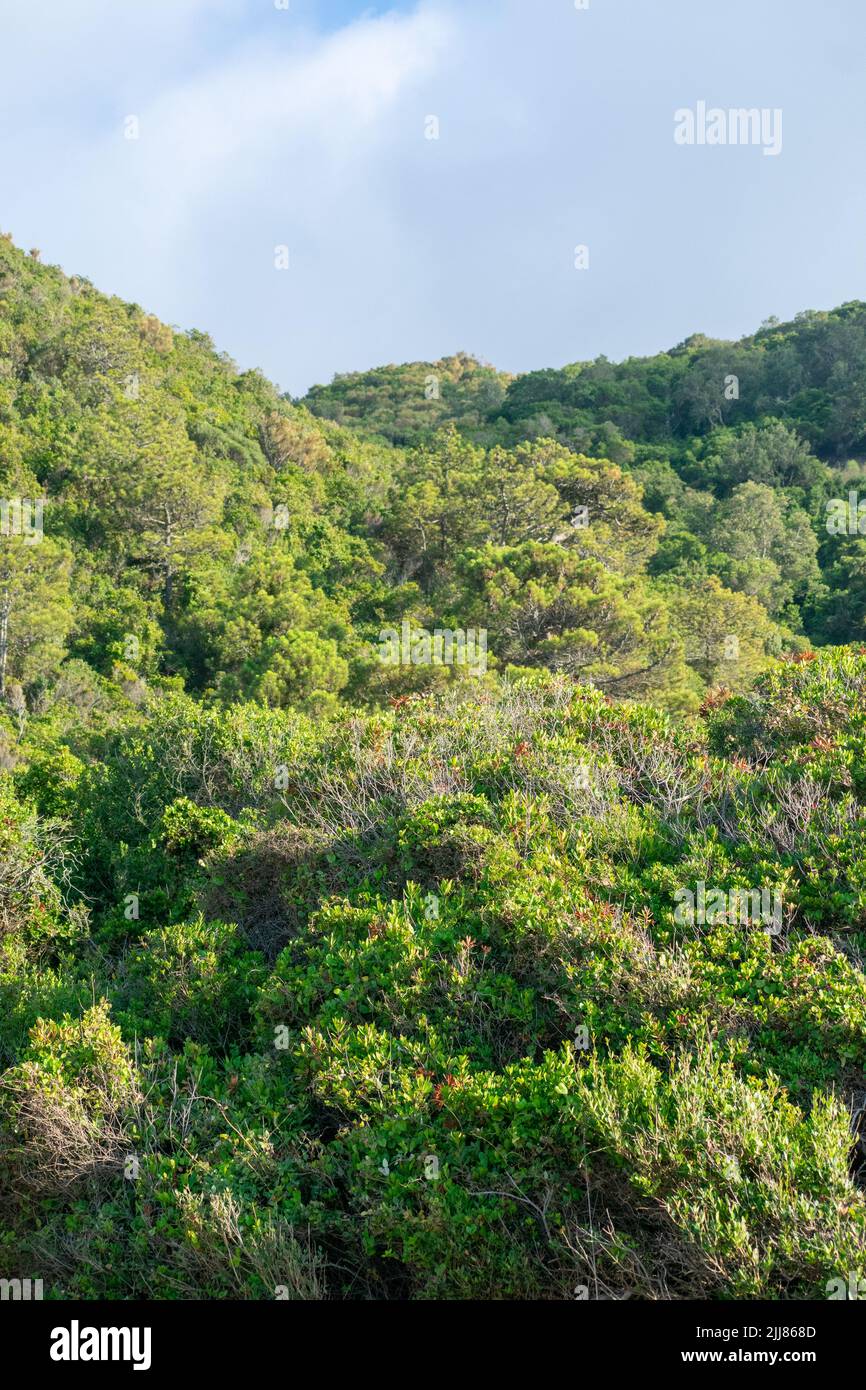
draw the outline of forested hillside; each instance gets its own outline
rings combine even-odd
[[[854,305],[728,348],[693,345],[647,363],[601,364],[507,380],[467,359],[375,372],[310,394],[309,409],[286,400],[257,372],[240,373],[200,332],[180,333],[15,249],[0,242],[0,421],[5,491],[9,498],[44,499],[43,543],[4,550],[13,604],[0,661],[0,682],[23,688],[29,700],[49,698],[61,671],[125,682],[169,679],[206,699],[250,698],[269,705],[321,712],[437,685],[462,673],[453,666],[384,667],[376,645],[384,628],[486,630],[489,669],[550,667],[620,696],[650,696],[672,708],[696,710],[708,685],[740,689],[773,657],[816,644],[859,639],[866,597],[857,514],[844,534],[828,530],[828,503],[847,502],[863,471],[841,451],[857,445],[857,335],[866,319]],[[690,415],[674,402],[708,392],[717,387],[713,415]],[[394,445],[382,437],[383,416],[412,444]],[[739,368],[739,402],[725,401],[725,381]],[[797,404],[806,395],[813,401],[812,430]]]
[[[592,363],[512,378],[465,356],[341,377],[296,402],[218,352],[204,332],[177,330],[14,247],[0,240],[0,1244],[3,1277],[42,1277],[49,1298],[535,1299],[823,1298],[866,1259],[862,1126],[866,1093],[866,632],[866,552],[859,527],[866,414],[866,304],[770,325],[736,345],[696,338],[654,359]]]

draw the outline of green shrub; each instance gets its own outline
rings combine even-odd
[[[119,986],[114,995],[116,1015],[128,1037],[163,1037],[177,1046],[187,1037],[220,1050],[246,1036],[249,1012],[265,970],[261,955],[249,950],[235,926],[206,921],[200,916],[193,921],[144,932],[122,961],[118,971]]]

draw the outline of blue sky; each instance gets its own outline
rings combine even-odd
[[[695,331],[734,338],[765,320],[866,296],[866,104],[862,76],[866,7],[858,0],[595,0],[580,12],[571,0],[437,0],[364,6],[351,0],[212,0],[156,0],[120,6],[116,0],[0,0],[0,168],[0,224],[16,242],[179,325],[204,329],[242,366],[259,366],[294,395],[332,373],[467,350],[514,372],[605,354],[615,359],[671,346]],[[675,112],[698,104],[782,110],[783,144],[776,158],[753,146],[681,146],[674,143]],[[589,270],[574,269],[577,244],[589,246]],[[275,269],[274,247],[289,247],[289,270]],[[439,139],[424,138],[430,115],[439,118]],[[138,120],[138,140],[125,139],[129,116]]]

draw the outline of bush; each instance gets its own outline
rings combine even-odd
[[[82,746],[69,859],[81,863],[90,903],[84,913],[64,860],[44,857],[53,830],[1,785],[8,849],[19,874],[6,882],[7,931],[0,954],[3,1017],[2,1140],[10,1157],[0,1199],[20,1260],[39,1258],[61,1296],[356,1298],[812,1298],[865,1259],[861,1096],[866,1088],[866,981],[863,970],[862,656],[850,651],[780,665],[747,696],[711,703],[703,717],[681,720],[540,674],[356,715],[314,735],[284,714],[200,711],[172,697]],[[783,905],[772,925],[727,907],[708,920],[678,916],[680,898],[702,881],[722,893],[773,890]],[[47,808],[62,794],[63,764],[45,758],[26,787]],[[140,890],[142,914],[129,920],[120,905],[123,890]],[[39,934],[34,913],[50,901],[50,928]]]
[[[222,1050],[246,1035],[249,1012],[265,970],[261,955],[248,949],[235,926],[198,919],[145,932],[120,963],[114,998],[117,1017],[128,1037],[162,1037],[179,1046],[188,1038]]]

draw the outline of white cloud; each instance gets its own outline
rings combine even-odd
[[[512,370],[669,345],[699,327],[713,333],[744,331],[766,316],[859,294],[861,195],[835,205],[832,226],[807,191],[844,174],[859,152],[862,120],[856,71],[840,61],[848,46],[810,46],[807,0],[727,0],[696,7],[692,0],[595,0],[584,13],[565,0],[425,0],[412,13],[361,19],[331,34],[315,29],[296,0],[290,13],[276,11],[269,0],[153,0],[124,6],[111,0],[0,0],[5,85],[0,88],[0,166],[4,170],[2,220],[19,242],[182,325],[205,328],[244,365],[260,365],[294,392],[343,370],[468,348]],[[671,139],[673,111],[701,97],[726,105],[785,106],[786,152],[778,161],[690,158]],[[853,0],[839,0],[847,34],[864,29],[864,13]],[[591,246],[591,272],[573,271],[575,244]],[[141,140],[124,141],[122,122],[131,113],[141,119]],[[273,247],[290,246],[291,271],[273,270]],[[424,119],[434,113],[441,120],[441,139],[424,140]],[[811,240],[829,252],[809,259],[797,251]],[[798,62],[809,58],[809,91],[796,78]]]
[[[39,244],[52,260],[59,242],[66,267],[90,275],[102,286],[146,304],[168,317],[216,330],[223,344],[246,360],[257,361],[255,323],[265,341],[279,325],[268,321],[279,303],[292,367],[303,370],[294,350],[301,318],[313,323],[331,311],[327,300],[347,269],[356,281],[345,288],[348,305],[384,255],[394,268],[402,253],[392,200],[382,188],[383,162],[411,127],[419,141],[424,106],[413,106],[413,95],[444,63],[455,34],[452,19],[432,5],[410,15],[363,19],[328,36],[305,29],[290,31],[277,13],[271,34],[251,39],[136,103],[128,74],[103,103],[112,111],[96,135],[61,132],[62,111],[42,157],[46,173],[40,200],[22,183],[6,204],[9,223],[17,233],[17,212],[41,204],[45,225]],[[252,313],[241,342],[230,341],[230,306],[245,303]],[[293,268],[288,284],[277,281],[272,248],[289,243]],[[186,12],[174,20],[188,33],[201,0],[186,0]],[[124,139],[124,119],[133,114],[139,123],[139,139]],[[95,26],[100,5],[90,0],[87,23]],[[57,158],[57,141],[69,142],[64,158]],[[64,208],[62,230],[51,209]],[[307,357],[315,354],[307,331]]]

